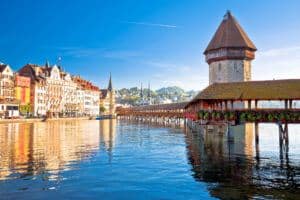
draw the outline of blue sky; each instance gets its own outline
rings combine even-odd
[[[235,0],[229,1],[209,0],[205,1],[193,0],[186,1],[172,0],[109,0],[61,1],[57,0],[47,1],[35,1],[9,0],[1,2],[0,61],[9,64],[15,71],[27,63],[44,64],[47,58],[52,64],[57,62],[58,56],[62,58],[61,63],[65,70],[73,74],[80,74],[85,78],[94,82],[102,88],[107,87],[109,73],[112,73],[114,86],[117,88],[139,86],[142,81],[146,86],[149,80],[153,88],[176,85],[189,89],[203,89],[208,83],[208,66],[204,60],[203,51],[219,25],[225,13],[229,8],[258,48],[252,70],[253,79],[299,78],[300,72],[300,1],[294,0],[285,1],[277,0]]]

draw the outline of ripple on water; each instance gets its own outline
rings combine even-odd
[[[4,196],[8,199],[36,199],[75,198],[96,199],[101,196],[110,199],[209,199],[217,198],[228,199],[283,199],[288,198],[296,200],[299,196],[300,170],[300,127],[296,125],[290,126],[290,140],[289,151],[281,154],[278,147],[278,140],[277,127],[272,125],[261,125],[259,149],[255,148],[253,133],[238,127],[234,143],[228,143],[226,135],[215,133],[201,135],[184,131],[184,129],[164,127],[153,124],[146,124],[112,120],[96,121],[83,121],[55,122],[24,124],[12,124],[0,125],[0,196]]]

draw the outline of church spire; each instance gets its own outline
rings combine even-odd
[[[46,60],[45,67],[49,68],[50,66],[50,64],[48,60]]]
[[[148,99],[148,104],[151,105],[151,93],[150,84],[150,80],[148,83],[148,97],[147,95]]]
[[[141,82],[140,96],[142,100],[143,98],[143,86]]]
[[[110,75],[108,87],[108,91],[112,91],[113,89],[112,85],[112,81],[111,72]]]
[[[148,99],[152,98],[151,97],[150,84],[150,80],[148,83]]]

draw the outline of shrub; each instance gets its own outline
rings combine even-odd
[[[205,112],[203,118],[205,120],[209,120],[210,116],[209,112]]]

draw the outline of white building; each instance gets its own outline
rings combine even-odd
[[[9,99],[11,100],[15,98],[14,91],[14,75],[13,70],[9,67],[11,66],[1,63],[0,66],[0,99]]]
[[[83,115],[90,116],[98,116],[99,114],[100,89],[89,81],[87,81],[83,79],[79,76],[73,76],[72,79],[77,85],[78,89],[78,93],[80,96],[80,106],[82,109]]]

